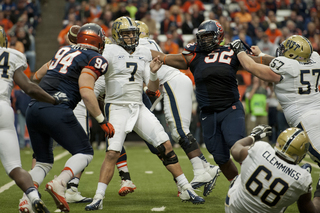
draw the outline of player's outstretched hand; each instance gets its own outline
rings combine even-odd
[[[259,125],[254,128],[253,129],[250,134],[253,138],[254,136],[255,141],[259,140],[267,136],[270,136],[272,133],[272,128],[268,125],[263,124]]]
[[[237,56],[239,53],[240,53],[244,51],[244,47],[242,41],[239,39],[235,40],[230,43],[230,46]]]
[[[148,89],[145,91],[148,97],[154,97],[159,98],[161,94],[159,90],[158,90],[155,92],[152,91]]]
[[[56,105],[60,104],[64,102],[68,102],[69,100],[66,94],[62,92],[58,91],[60,92],[56,92],[52,97],[56,100],[55,101],[54,105]]]
[[[251,46],[251,50],[252,52],[255,56],[259,56],[259,55],[261,52],[260,48],[257,46]]]
[[[154,73],[158,71],[161,67],[163,63],[163,62],[159,60],[159,56],[155,57],[150,63],[150,71]]]
[[[99,123],[101,128],[102,128],[105,133],[105,136],[109,138],[112,138],[114,135],[115,131],[113,125],[110,123],[105,119],[104,118],[103,122]]]

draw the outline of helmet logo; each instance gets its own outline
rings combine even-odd
[[[216,22],[216,24],[218,28],[219,32],[223,32],[221,24],[218,22]]]
[[[288,41],[286,44],[286,48],[287,46],[289,50],[290,49],[294,48],[294,51],[299,48],[301,48],[301,46],[297,43],[295,41],[289,40]]]

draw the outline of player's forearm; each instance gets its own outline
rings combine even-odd
[[[231,148],[231,153],[235,161],[239,162],[240,163],[246,158],[247,154],[247,147],[248,147],[252,145],[254,141],[253,141],[252,137],[245,137],[245,138],[238,140]]]
[[[148,87],[149,90],[155,92],[159,89],[159,79],[155,80],[157,81],[153,81],[149,80]]]
[[[188,67],[187,61],[186,61],[185,57],[181,54],[166,54],[159,52],[151,50],[152,56],[152,58],[159,56],[159,60],[163,62],[163,64],[165,64],[174,67],[178,69],[187,69]]]
[[[253,59],[246,54],[246,53],[243,52],[238,54],[238,59],[239,59],[241,64],[244,69],[261,79],[268,82],[279,82],[281,78],[281,76],[273,72],[268,66],[261,64],[256,63]]]
[[[43,77],[44,77],[47,72],[48,67],[49,63],[48,61],[47,63],[46,63],[39,69],[38,69],[32,78],[32,81],[38,83],[40,82]]]
[[[36,84],[31,82],[30,81],[29,87],[25,90],[23,89],[27,95],[28,94],[31,98],[33,98],[41,102],[45,102],[53,104],[55,104],[55,99]]]
[[[81,90],[80,88],[80,93],[86,107],[90,114],[94,117],[96,117],[102,113],[100,109],[98,101],[93,91],[94,90],[92,90],[88,88],[82,88]]]
[[[270,63],[275,57],[267,55],[263,56],[249,56],[257,63],[263,64],[265,65],[269,65]]]

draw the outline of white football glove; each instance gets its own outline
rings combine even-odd
[[[267,136],[270,136],[272,133],[272,128],[269,126],[264,124],[260,124],[262,125],[259,125],[254,128],[253,129],[250,134],[254,139],[254,141],[260,140],[261,139]]]

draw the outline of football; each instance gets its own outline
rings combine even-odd
[[[77,33],[79,32],[80,26],[78,25],[74,25],[69,29],[68,34],[68,38],[71,43],[76,44],[77,42]]]

